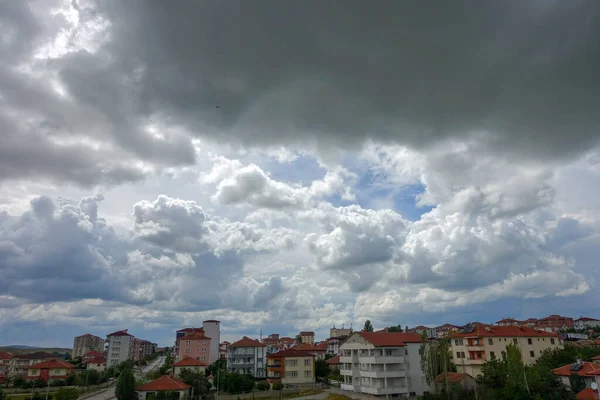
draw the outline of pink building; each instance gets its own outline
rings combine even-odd
[[[195,359],[199,361],[208,363],[210,360],[211,340],[212,339],[206,336],[203,329],[200,329],[192,333],[177,338],[177,347],[178,351],[177,356],[177,360],[182,360],[187,357]]]

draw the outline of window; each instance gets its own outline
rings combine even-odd
[[[411,377],[407,377],[407,386],[410,387],[411,385]]]
[[[482,352],[477,352],[477,359],[481,359],[482,357]]]
[[[201,361],[206,361],[206,357],[203,356],[199,358],[201,358]]]
[[[408,350],[409,349],[405,348],[405,355],[408,355]]]
[[[202,340],[202,344],[206,344],[207,342],[207,340]]]
[[[386,349],[385,352],[385,356],[392,356],[392,350],[390,349]]]
[[[531,357],[535,357],[534,352],[535,351],[530,351],[530,355]]]
[[[555,343],[555,342],[554,338],[551,338],[550,341],[550,343],[554,345]]]
[[[306,377],[307,378],[312,376],[312,371],[308,370],[305,370],[304,373],[304,377]]]
[[[191,349],[187,348],[186,350],[185,348],[185,353],[188,354],[190,353]]]
[[[190,344],[190,340],[186,340],[185,343],[186,346],[189,346]]]
[[[410,370],[410,363],[408,362],[405,363],[405,368],[407,371]]]
[[[518,345],[518,340],[515,338],[513,338],[513,343],[516,345]]]
[[[298,374],[297,371],[286,371],[286,377],[297,377]]]
[[[493,339],[492,338],[488,338],[488,343],[489,345],[493,345]]]
[[[297,360],[286,360],[286,366],[290,367],[293,366],[297,366]]]
[[[309,359],[305,359],[304,361],[304,365],[306,366],[310,366],[311,364],[311,360]]]
[[[495,352],[491,351],[490,353],[490,357],[493,358],[495,358]]]
[[[465,358],[465,352],[461,352],[461,358]]]
[[[455,345],[458,346],[462,346],[463,344],[463,340],[461,339],[455,339]]]
[[[461,358],[460,353],[461,352],[456,352],[456,356],[457,358]]]
[[[532,345],[533,343],[532,339],[530,338],[528,338],[528,345]]]
[[[206,348],[202,348],[202,352],[206,352]]]

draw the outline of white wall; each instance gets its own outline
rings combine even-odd
[[[420,357],[419,353],[420,343],[408,343],[405,347],[405,351],[409,353],[405,357],[408,363],[407,376],[411,378],[410,381],[409,392],[416,392],[418,395],[422,395],[425,391],[433,392],[428,386],[422,371]]]
[[[203,327],[206,336],[211,338],[210,349],[210,363],[212,363],[219,359],[220,332],[220,322],[216,322],[204,321],[203,323]]]
[[[107,360],[107,366],[115,365],[125,361],[131,358],[133,336],[111,336],[107,339],[109,339],[108,355]]]

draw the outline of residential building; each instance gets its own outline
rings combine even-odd
[[[553,373],[560,378],[563,384],[570,387],[570,381],[569,377],[573,374],[578,375],[584,379],[586,387],[590,387],[592,383],[596,382],[596,384],[600,386],[600,365],[593,362],[586,362],[578,359],[574,364],[569,364],[552,370]]]
[[[299,351],[292,349],[287,349],[267,356],[267,379],[271,384],[279,381],[284,385],[295,385],[313,383],[315,380],[315,360],[313,355],[303,351]]]
[[[228,350],[227,362],[228,370],[231,372],[237,372],[245,374],[249,374],[256,378],[265,378],[266,345],[257,340],[245,336],[240,340],[229,345]]]
[[[137,389],[138,395],[138,400],[146,400],[149,395],[151,398],[156,397],[157,392],[174,392],[178,393],[178,399],[186,399],[190,393],[191,386],[186,384],[180,380],[169,375],[164,375],[153,381],[143,384]]]
[[[522,325],[525,326],[532,328],[536,326],[537,326],[538,322],[539,321],[535,318],[529,318],[525,320],[524,320]]]
[[[340,371],[344,379],[341,385],[341,389],[375,396],[411,396],[422,395],[430,390],[422,371],[420,361],[419,350],[422,343],[420,335],[408,332],[355,332],[340,346],[342,352],[340,359],[342,365]]]
[[[108,349],[108,355],[107,360],[108,366],[114,366],[132,358],[134,350],[134,342],[135,338],[133,335],[129,334],[127,329],[123,330],[117,331],[107,335]]]
[[[74,372],[74,365],[66,362],[55,359],[51,359],[28,366],[28,374],[23,378],[28,379],[42,379],[46,381],[51,380],[60,380],[65,379]]]
[[[302,342],[302,343],[306,343],[311,344],[311,345],[315,343],[315,337],[314,332],[308,331],[301,331],[298,336],[301,338]]]
[[[101,337],[92,335],[88,333],[80,336],[76,336],[74,339],[72,358],[74,359],[82,356],[87,353],[91,351],[103,351],[104,349],[105,340]]]
[[[455,325],[446,323],[442,325],[435,328],[436,336],[439,339],[448,337],[453,333],[458,331],[459,327]]]
[[[579,330],[600,327],[600,320],[593,318],[585,317],[581,316],[581,317],[573,321],[573,327]]]
[[[9,375],[10,367],[10,363],[12,356],[11,354],[4,352],[0,352],[0,383],[4,382]]]
[[[220,330],[220,321],[216,320],[207,320],[203,322],[203,327],[206,335],[211,338],[210,347],[210,356],[209,363],[213,363],[219,359]]]
[[[476,386],[476,380],[471,375],[452,372],[449,372],[444,375],[443,373],[439,375],[435,378],[434,383],[437,392],[440,392],[445,389],[447,383],[449,387],[453,386],[458,385],[464,390],[468,391],[473,390]]]
[[[496,325],[499,326],[521,326],[523,323],[523,321],[521,321],[511,318],[505,318],[498,321],[496,321]]]
[[[205,373],[208,363],[200,361],[190,357],[186,357],[181,360],[173,364],[172,369],[173,376],[178,377],[183,370],[186,369],[195,372],[200,372]]]
[[[103,357],[104,355],[104,353],[99,351],[94,351],[91,351],[83,355],[82,359],[83,363],[85,363],[89,362],[94,359],[98,357]]]
[[[296,339],[288,337],[282,337],[278,334],[272,334],[265,338],[262,339],[262,343],[266,345],[267,354],[270,354],[293,347],[297,343]]]
[[[348,336],[339,336],[337,337],[330,337],[327,341],[327,352],[328,354],[339,355],[340,351],[339,347],[342,342],[347,339]]]
[[[137,338],[134,338],[132,344],[131,359],[134,361],[138,361],[140,358],[140,350],[141,340]]]
[[[219,359],[221,360],[225,360],[227,359],[228,347],[231,343],[227,341],[223,341],[225,342],[221,342],[219,346]]]
[[[340,356],[338,355],[335,356],[325,361],[328,366],[330,370],[334,371],[337,370],[339,371],[342,364],[341,365]]]
[[[291,349],[298,351],[304,351],[313,355],[314,355],[316,360],[324,360],[327,349],[327,342],[321,343],[323,344],[313,345],[306,343],[299,343]]]
[[[495,326],[479,324],[472,327],[468,330],[451,335],[451,348],[454,363],[458,373],[466,373],[476,378],[481,372],[483,363],[492,356],[499,357],[509,344],[515,344],[520,348],[524,364],[529,365],[535,362],[545,349],[563,348],[563,341],[557,334],[522,326]]]
[[[437,338],[436,328],[430,328],[422,325],[414,327],[408,330],[409,333],[415,333],[419,335],[420,336],[424,334],[428,338]]]
[[[187,357],[190,357],[199,361],[209,363],[211,358],[210,356],[211,346],[211,338],[205,335],[204,329],[200,328],[199,330],[181,337],[177,338],[176,343],[176,347],[178,350],[175,361],[179,361]]]
[[[336,328],[335,325],[330,330],[330,337],[349,336],[352,332],[352,328],[343,328],[345,327],[340,328]]]
[[[33,352],[35,353],[19,354],[14,354],[10,360],[9,376],[14,377],[18,376],[23,377],[28,376],[28,367],[46,360],[56,358],[54,354],[43,352]]]
[[[586,388],[582,390],[576,394],[576,400],[596,400],[600,399],[600,391],[599,389],[595,389],[595,390],[590,387],[586,387]]]
[[[89,358],[83,362],[86,364],[86,369],[91,370],[95,370],[99,372],[105,371],[106,367],[106,359],[103,354],[92,358]]]
[[[573,318],[556,315],[550,315],[550,316],[543,318],[537,320],[537,326],[542,327],[552,327],[558,329],[565,329],[573,327]]]
[[[141,340],[139,346],[139,358],[142,359],[151,355],[155,353],[157,348],[156,344],[151,342],[147,340]]]

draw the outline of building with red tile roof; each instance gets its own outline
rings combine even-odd
[[[315,336],[314,332],[310,331],[301,331],[298,336],[301,338],[302,342],[302,343],[306,343],[311,344],[311,345],[315,343]]]
[[[454,385],[458,384],[465,390],[472,390],[476,384],[476,380],[471,376],[467,374],[453,372],[449,372],[444,375],[443,373],[439,375],[435,378],[434,383],[437,391],[442,391],[446,385],[446,381],[450,385]]]
[[[12,357],[12,355],[8,353],[4,352],[0,352],[0,383],[5,381],[9,374],[10,365],[10,361]]]
[[[427,384],[422,371],[419,350],[422,344],[421,336],[415,333],[407,332],[355,332],[340,345],[340,359],[341,365],[340,372],[343,377],[341,384],[341,389],[376,396],[406,397],[412,393],[420,397],[425,392],[432,392]],[[366,364],[370,364],[368,370],[360,367]],[[365,380],[369,380],[369,385],[362,384]],[[410,379],[411,385],[406,382]]]
[[[341,365],[340,357],[341,356],[337,355],[325,361],[325,362],[329,367],[332,370],[339,370]]]
[[[35,353],[13,354],[9,364],[9,375],[16,377],[26,377],[28,373],[28,367],[31,365],[42,362],[44,360],[56,358],[55,354],[44,352],[33,352]]]
[[[157,379],[141,386],[137,389],[138,395],[138,400],[145,400],[149,394],[154,394],[157,392],[179,392],[179,398],[182,399],[188,395],[191,386],[186,384],[182,381],[169,375],[164,375]]]
[[[108,348],[107,355],[107,360],[108,366],[114,366],[128,360],[133,359],[135,352],[135,337],[128,333],[128,328],[111,333],[107,335]]]
[[[535,329],[524,326],[497,326],[478,324],[460,332],[451,334],[451,350],[458,373],[465,373],[474,377],[480,374],[483,363],[492,356],[499,357],[509,343],[516,344],[521,350],[523,361],[526,365],[532,365],[545,349],[563,348],[563,342],[558,334]]]
[[[587,387],[576,394],[576,399],[579,400],[596,400],[600,399],[600,396],[598,390],[593,390],[592,388],[588,387]]]
[[[523,321],[521,321],[511,318],[505,318],[498,321],[496,321],[496,325],[501,326],[518,326],[522,325]]]
[[[210,356],[211,346],[210,346],[212,338],[206,336],[203,329],[188,333],[184,336],[181,336],[176,339],[176,347],[178,352],[176,357],[176,361],[182,360],[186,357],[190,357],[203,362],[210,362]]]
[[[581,316],[580,318],[574,320],[573,323],[573,327],[580,330],[585,329],[589,329],[597,327],[600,327],[600,320],[594,318],[586,317]]]
[[[200,361],[190,357],[186,357],[172,365],[172,372],[173,376],[179,376],[184,369],[187,369],[196,372],[201,372],[205,373],[208,363]]]
[[[244,336],[243,338],[233,343],[228,346],[227,362],[228,368],[230,372],[237,372],[250,375],[256,378],[266,378],[265,364],[267,353],[267,346],[263,343],[257,340]]]
[[[75,366],[67,362],[55,359],[51,359],[28,366],[28,373],[25,379],[41,379],[46,380],[50,379],[55,380],[66,379],[69,375],[73,374]]]
[[[600,386],[600,364],[596,364],[592,362],[587,362],[579,360],[578,359],[576,363],[566,365],[552,370],[552,372],[560,378],[563,384],[570,387],[570,382],[569,378],[573,373],[583,378],[588,388],[594,381]]]
[[[315,376],[315,355],[306,351],[296,350],[292,348],[280,351],[273,354],[267,355],[267,379],[270,383],[281,382],[285,385],[305,384],[314,382]]]

